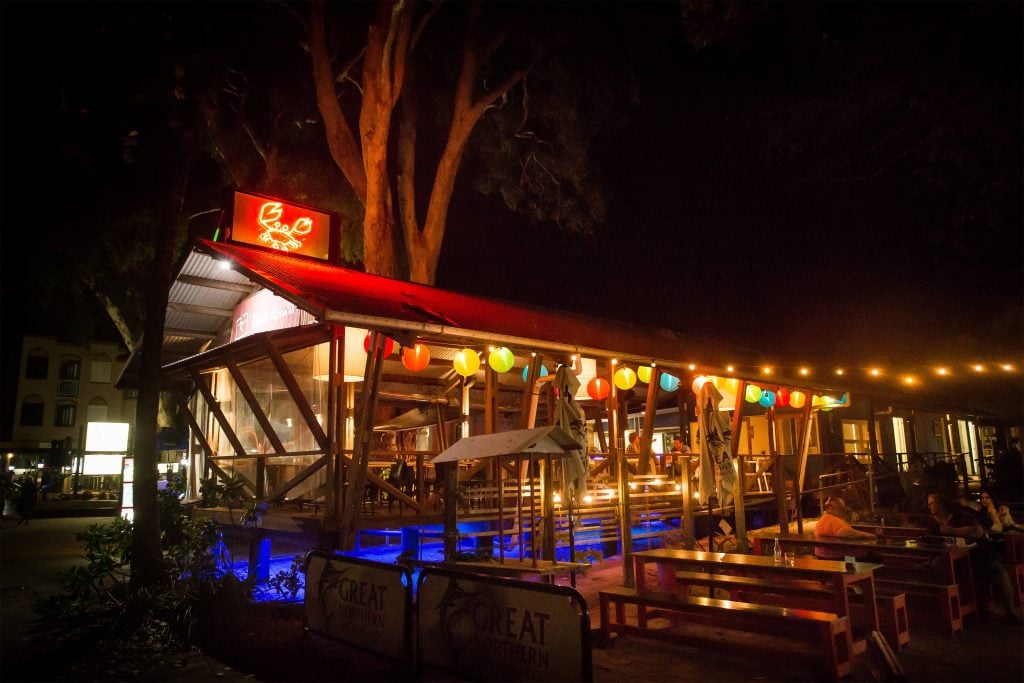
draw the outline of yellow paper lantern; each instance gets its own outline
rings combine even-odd
[[[649,384],[651,379],[652,373],[652,368],[649,366],[638,366],[636,373],[640,381],[646,384]]]
[[[626,390],[630,389],[636,384],[637,378],[637,374],[631,368],[625,367],[621,367],[615,373],[613,379],[616,387],[621,390]]]
[[[792,391],[789,397],[789,402],[791,407],[799,409],[804,406],[806,401],[806,397],[804,393],[799,391]]]
[[[453,360],[453,366],[457,373],[463,377],[467,377],[476,373],[480,365],[480,360],[476,351],[468,348],[464,348],[456,354]]]
[[[746,387],[745,394],[745,400],[749,403],[758,403],[763,392],[761,388],[755,385],[751,384]]]
[[[509,371],[513,367],[515,359],[513,353],[506,347],[499,347],[490,352],[488,359],[488,363],[495,372],[502,373]]]

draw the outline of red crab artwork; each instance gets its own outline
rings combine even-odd
[[[282,206],[281,202],[267,202],[261,206],[257,220],[261,228],[258,238],[259,242],[278,250],[288,252],[301,248],[303,243],[302,239],[310,233],[314,224],[310,217],[300,217],[295,219],[291,225],[281,222]]]

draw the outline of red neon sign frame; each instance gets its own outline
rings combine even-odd
[[[235,190],[233,200],[229,237],[230,241],[331,261],[333,254],[337,253],[340,235],[334,215],[314,208],[251,192]]]

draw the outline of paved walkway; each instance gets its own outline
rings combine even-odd
[[[257,680],[272,681],[378,681],[399,680],[390,666],[374,657],[321,637],[302,637],[300,607],[275,611],[272,635],[261,635],[254,629],[246,650],[218,660],[197,652],[163,660],[150,661],[127,675],[112,668],[108,676],[74,670],[74,661],[42,677],[30,665],[34,657],[47,657],[46,645],[35,640],[28,631],[33,615],[30,607],[35,596],[57,590],[57,573],[80,561],[75,534],[91,523],[107,523],[110,518],[65,518],[35,519],[27,526],[15,526],[15,519],[5,518],[0,533],[0,578],[2,582],[2,681],[39,680],[112,680],[124,678],[151,681]],[[663,683],[676,680],[751,681],[815,681],[821,675],[811,659],[794,657],[788,642],[768,634],[741,637],[709,629],[710,642],[700,646],[686,646],[634,637],[618,639],[611,647],[593,649],[594,680],[599,683]],[[926,629],[923,624],[911,624],[911,644],[898,655],[911,681],[1024,681],[1024,629],[995,620],[981,622],[973,615],[967,618],[964,636],[954,639]],[[611,558],[590,568],[576,583],[591,607],[591,626],[598,628],[597,592],[604,586],[621,584],[621,559]],[[850,680],[871,680],[861,657]],[[249,654],[269,652],[273,657],[261,657],[261,666],[248,668]],[[419,681],[452,681],[451,677],[426,672]]]

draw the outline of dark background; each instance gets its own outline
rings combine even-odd
[[[938,363],[964,378],[967,362],[1014,362],[1016,373],[991,372],[981,384],[925,383],[934,396],[972,390],[1020,416],[1024,351],[1022,205],[1022,3],[753,3],[700,5],[667,3],[542,3],[568,25],[562,82],[548,80],[548,97],[592,83],[607,87],[574,108],[587,133],[587,181],[603,201],[603,220],[576,233],[510,210],[496,195],[479,195],[475,181],[497,171],[485,156],[467,153],[453,200],[437,284],[441,287],[696,333],[749,349],[748,365],[866,368],[874,364],[923,376]],[[69,92],[90,91],[95,106],[130,96],[134,72],[98,55],[103,21],[118,4],[4,3],[2,11],[2,295],[4,434],[8,429],[21,332],[117,337],[78,282],[44,266],[63,245],[76,244],[74,212],[102,191],[106,170],[90,167],[87,193],[80,168],[69,169],[84,143],[102,147],[125,133],[113,116],[89,130],[92,115],[69,116]],[[211,54],[246,48],[251,74],[292,80],[296,107],[317,115],[308,92],[309,66],[298,33],[272,3],[152,3],[143,11],[170,14],[197,27],[184,48]],[[212,167],[204,172],[213,199],[225,180]],[[142,55],[160,35],[142,33],[135,48]],[[42,303],[35,293],[49,287],[69,293]],[[530,12],[531,5],[505,5],[507,12]],[[551,133],[552,148],[568,142]]]

